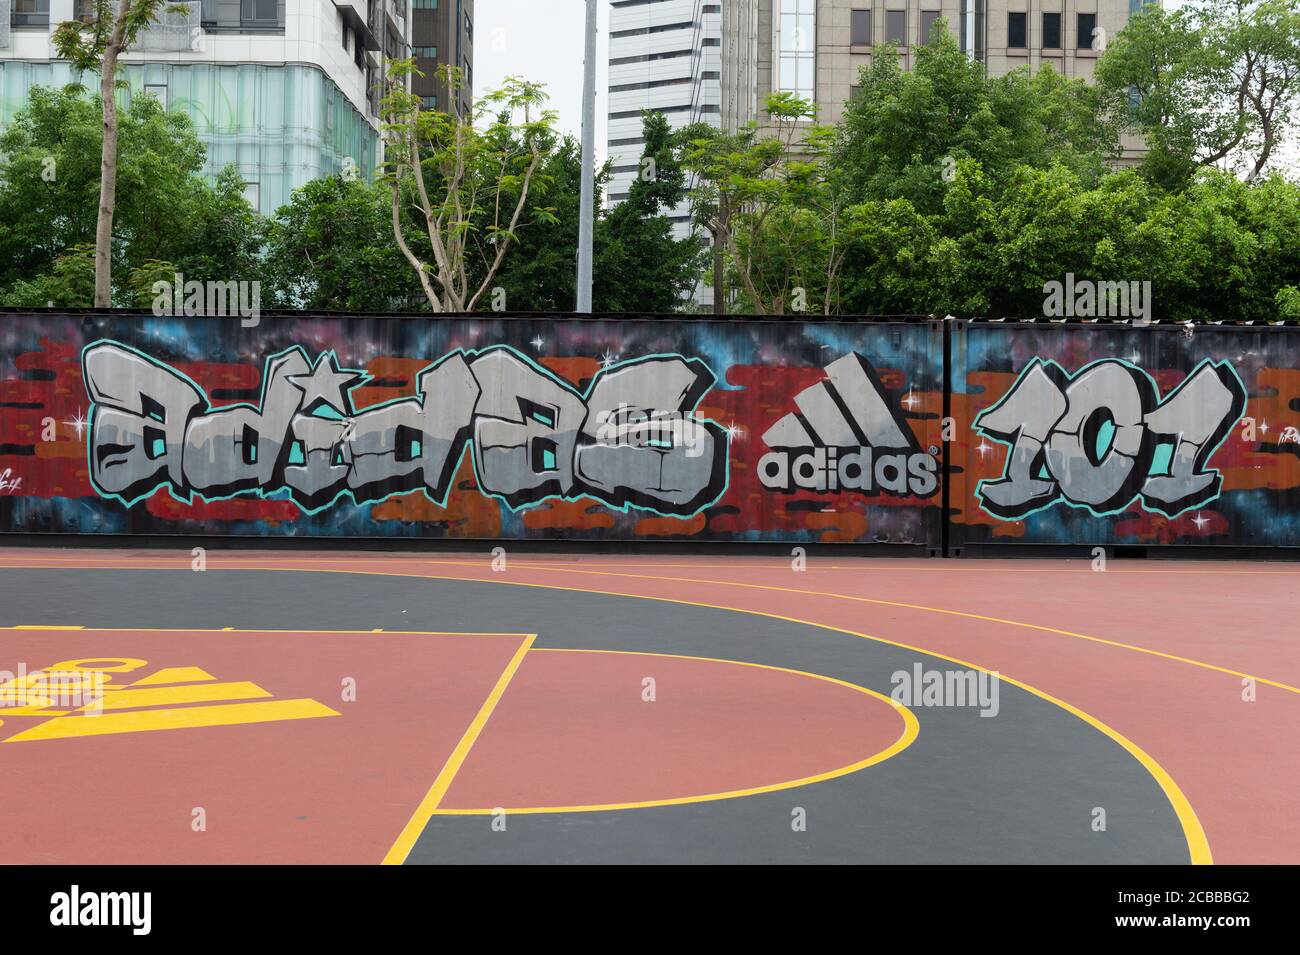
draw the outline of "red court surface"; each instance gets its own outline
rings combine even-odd
[[[20,807],[0,844],[6,862],[66,861],[73,845],[77,861],[158,861],[184,847],[187,861],[400,861],[430,814],[631,805],[719,796],[742,798],[751,790],[802,784],[886,758],[910,743],[908,713],[876,694],[812,675],[710,660],[658,659],[654,671],[692,702],[676,725],[654,725],[626,691],[646,677],[645,655],[529,648],[527,635],[101,633],[86,631],[7,630],[8,658],[43,662],[120,654],[149,661],[141,675],[162,667],[200,667],[218,681],[251,681],[276,700],[309,699],[338,712],[341,675],[355,677],[358,694],[383,694],[384,704],[355,722],[324,716],[271,722],[254,747],[227,732],[193,732],[185,748],[167,742],[175,734],[146,732],[68,739],[34,765],[21,752],[42,743],[22,740],[0,744],[5,806]],[[362,588],[371,575],[479,581],[498,585],[606,593],[711,607],[809,623],[852,639],[904,646],[992,672],[1067,710],[1119,742],[1158,780],[1184,821],[1194,862],[1296,863],[1300,855],[1300,640],[1289,610],[1300,597],[1300,566],[1285,563],[1113,561],[1099,573],[1086,561],[955,561],[813,557],[801,573],[780,557],[510,556],[505,572],[494,571],[489,554],[446,555],[210,551],[207,571],[330,572]],[[189,551],[10,550],[0,551],[0,568],[177,569],[190,561]],[[161,812],[176,814],[176,832],[139,841],[125,825],[104,836],[105,818],[151,819]],[[196,849],[189,814],[197,806],[235,830]],[[8,740],[42,720],[5,716],[0,735]],[[444,679],[435,688],[412,677],[416,659]],[[40,786],[41,806],[26,800],[38,781],[67,779],[68,786]],[[563,620],[538,622],[562,644]],[[362,799],[374,810],[361,817],[347,808]],[[309,639],[314,651],[307,667],[300,649]]]

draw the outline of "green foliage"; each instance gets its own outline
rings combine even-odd
[[[644,146],[641,167],[644,172],[633,181],[627,199],[599,218],[595,226],[594,253],[593,309],[599,312],[632,312],[667,313],[681,310],[696,281],[702,264],[703,241],[696,236],[678,240],[673,234],[673,225],[666,215],[687,197],[687,175],[680,156],[680,141],[671,133],[667,119],[662,114],[646,113],[643,120]]]
[[[205,154],[187,115],[165,111],[154,96],[133,96],[129,109],[120,111],[117,203],[113,237],[114,273],[127,276],[114,290],[115,304],[133,303],[130,273],[152,259],[170,262],[189,279],[239,280],[256,278],[266,225],[242,197],[243,183],[233,169],[224,170],[211,185],[200,176]],[[5,299],[26,296],[22,304],[43,305],[48,299],[66,305],[77,286],[63,280],[79,254],[63,262],[74,247],[93,246],[99,193],[99,160],[102,126],[98,101],[78,85],[59,90],[34,87],[24,108],[0,136],[0,222],[0,289],[9,289]],[[57,295],[41,293],[47,281],[55,283]]]
[[[1169,13],[1152,4],[1131,20],[1110,45],[1096,67],[1097,89],[1110,113],[1146,141],[1149,151],[1142,168],[1146,176],[1166,188],[1183,188],[1199,168],[1210,166],[1240,170],[1252,179],[1260,177],[1276,154],[1279,143],[1296,127],[1296,101],[1300,91],[1300,0],[1199,0]]]
[[[462,116],[424,109],[420,98],[406,90],[406,78],[419,73],[410,59],[389,66],[388,91],[382,102],[386,148],[382,179],[390,189],[394,239],[419,280],[432,311],[473,311],[487,292],[517,236],[532,189],[545,190],[544,161],[555,144],[555,112],[544,108],[546,98],[542,85],[509,76],[501,88],[476,98],[472,116]],[[452,91],[464,86],[461,70],[440,66],[438,76]],[[533,204],[531,222],[550,222],[552,212]],[[416,243],[407,238],[409,225],[420,227],[424,233]]]
[[[1300,186],[1274,176],[1252,186],[1226,174],[1203,172],[1183,192],[1165,193],[1133,171],[1118,172],[1090,186],[1061,165],[1043,171],[1020,166],[1008,187],[999,194],[974,162],[961,163],[939,214],[927,216],[905,199],[875,200],[848,209],[854,237],[845,266],[844,310],[853,313],[898,313],[973,316],[1041,316],[1045,284],[1073,272],[1080,280],[1152,282],[1154,317],[1182,321],[1272,319],[1291,300],[1283,291],[1300,283]]]
[[[270,229],[266,260],[264,300],[275,307],[320,310],[366,311],[415,310],[425,303],[419,283],[393,241],[389,193],[385,187],[339,176],[317,179],[294,191],[289,203],[278,210]]]
[[[80,308],[92,306],[94,296],[94,245],[79,244],[58,255],[48,271],[29,279],[19,279],[8,288],[0,292],[0,305],[20,307],[59,307]]]
[[[1081,80],[1067,80],[1047,66],[1032,75],[1024,68],[998,77],[986,77],[983,65],[966,56],[946,29],[938,29],[936,38],[917,50],[914,69],[904,72],[892,47],[876,53],[870,67],[862,69],[860,94],[847,105],[833,156],[852,202],[904,198],[929,214],[942,208],[946,182],[957,162],[968,158],[980,164],[996,190],[1007,185],[1015,168],[1024,165],[1040,168],[1063,164],[1091,183],[1104,174],[1106,163],[1119,153],[1117,129],[1100,118],[1098,93]]]

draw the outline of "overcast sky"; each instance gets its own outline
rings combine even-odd
[[[545,84],[551,96],[550,106],[559,112],[559,129],[580,138],[586,0],[479,0],[476,5],[474,83],[476,93],[499,87],[505,76],[514,75]],[[606,84],[607,64],[608,0],[598,0],[600,40],[597,57],[597,161],[603,161],[605,150],[606,109],[604,88]]]

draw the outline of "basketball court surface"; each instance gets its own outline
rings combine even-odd
[[[0,836],[0,858],[9,863],[1032,863],[1300,863],[1300,662],[1294,624],[1300,565],[1256,562],[1019,561],[627,555],[425,554],[193,551],[181,540],[175,550],[0,549],[0,781],[8,822]]]

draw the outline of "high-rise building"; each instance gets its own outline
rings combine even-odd
[[[408,56],[410,42],[409,0],[202,0],[188,4],[185,12],[166,13],[121,60],[120,77],[130,85],[123,98],[155,94],[169,109],[187,112],[207,150],[205,174],[213,176],[231,163],[248,183],[247,195],[254,206],[267,215],[288,201],[292,190],[312,179],[353,168],[362,177],[371,177],[381,157],[379,106],[387,60]],[[69,64],[56,58],[49,41],[57,24],[88,14],[88,0],[0,0],[0,127],[12,120],[34,85],[60,87],[76,79]]]
[[[874,52],[893,40],[905,69],[914,65],[917,48],[927,42],[940,17],[947,22],[947,29],[971,57],[986,64],[989,75],[1002,75],[1021,66],[1035,70],[1048,63],[1065,76],[1090,79],[1101,49],[1126,24],[1131,13],[1141,8],[1142,0],[734,0],[728,4],[722,38],[723,128],[732,129],[758,118],[758,108],[770,91],[791,91],[817,102],[820,121],[834,123],[841,118],[845,103],[855,94],[860,67],[870,65]]]
[[[721,112],[721,32],[722,4],[717,0],[611,0],[609,31],[608,124],[607,153],[613,164],[607,199],[612,206],[626,198],[632,183],[642,173],[643,111],[661,112],[674,130],[699,121],[718,126]],[[684,202],[668,213],[678,238],[688,236],[692,230],[689,202]],[[696,290],[695,301],[701,305],[711,304],[711,289],[702,286]]]
[[[640,161],[644,145],[642,125],[643,110],[663,113],[674,130],[698,121],[717,125],[720,112],[720,6],[717,0],[612,0],[609,30],[608,156],[613,162],[608,201],[615,204],[625,198],[632,183],[641,172]],[[674,219],[688,229],[689,209],[674,210]]]
[[[474,0],[411,0],[412,12],[411,52],[416,66],[425,76],[412,79],[412,91],[423,99],[425,107],[468,116],[472,103],[473,76]],[[463,87],[453,95],[447,84],[439,81],[436,74],[441,66],[459,68],[463,81]]]

